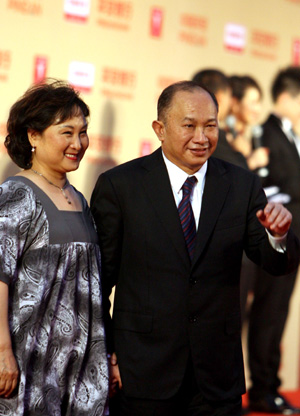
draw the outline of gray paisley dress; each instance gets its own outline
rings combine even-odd
[[[0,279],[9,285],[9,307],[10,327],[14,353],[19,366],[20,378],[18,389],[13,397],[8,399],[0,398],[0,416],[32,416],[100,416],[106,414],[106,408],[108,385],[108,373],[101,303],[100,268],[100,254],[93,222],[86,201],[80,193],[83,207],[82,212],[60,211],[43,191],[28,179],[19,176],[9,178],[0,186]]]

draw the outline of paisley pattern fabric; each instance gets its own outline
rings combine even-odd
[[[20,369],[20,379],[18,389],[14,397],[8,399],[0,398],[0,416],[42,415],[57,416],[100,416],[106,414],[106,408],[108,385],[108,374],[101,303],[100,268],[100,253],[92,220],[86,202],[82,195],[83,213],[59,211],[48,197],[30,181],[20,177],[8,179],[0,188],[0,279],[9,284],[9,308],[10,326],[14,352]],[[60,242],[63,227],[67,228],[65,235],[72,236],[73,241]],[[67,216],[70,220],[65,222]]]

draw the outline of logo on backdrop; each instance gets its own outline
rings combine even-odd
[[[4,144],[4,139],[6,136],[7,135],[6,122],[1,122],[0,120],[0,153],[7,153],[6,148]]]
[[[74,21],[84,22],[88,19],[90,12],[90,0],[64,0],[64,14],[66,19]]]
[[[149,140],[142,140],[140,144],[140,156],[144,156],[149,155],[152,151],[152,142]]]
[[[89,135],[90,141],[87,156],[88,161],[92,163],[107,163],[112,155],[117,154],[121,152],[121,143],[122,141],[120,137],[115,136],[111,135],[100,134],[98,135],[93,134]]]
[[[292,48],[292,64],[296,66],[299,66],[300,64],[300,39],[296,39],[293,41]]]
[[[196,45],[205,46],[207,43],[207,39],[208,19],[204,17],[196,15],[186,14],[187,13],[180,15],[180,21],[179,40],[185,43]]]
[[[153,97],[155,104],[156,104],[159,97],[161,93],[165,88],[174,83],[181,81],[183,79],[180,77],[178,78],[172,77],[168,75],[158,75],[156,79],[156,88],[158,88],[154,90],[154,94]]]
[[[95,68],[93,64],[85,62],[73,61],[69,63],[69,69],[68,80],[74,87],[80,91],[87,93],[91,91],[94,85],[95,73]]]
[[[4,50],[0,49],[0,82],[7,82],[9,77],[9,71],[11,67],[11,63],[12,59],[11,55],[11,51],[7,50]]]
[[[246,43],[247,31],[245,26],[233,23],[228,23],[225,25],[224,32],[224,45],[226,49],[237,53],[243,53],[246,45]]]
[[[7,7],[9,9],[23,14],[34,15],[41,15],[43,11],[42,9],[41,0],[8,0]]]
[[[259,30],[252,30],[250,40],[251,50],[251,54],[253,57],[260,58],[268,60],[276,60],[277,58],[278,46],[279,42],[278,37],[276,34]]]
[[[129,99],[133,99],[134,97],[133,93],[136,86],[136,82],[137,76],[135,71],[124,70],[120,68],[104,67],[102,71],[101,80],[103,87],[101,91],[101,94],[107,97],[112,98]]]
[[[97,12],[100,14],[97,20],[97,24],[104,27],[109,28],[116,30],[128,31],[130,28],[129,24],[132,18],[133,12],[133,5],[132,1],[118,0],[98,0],[97,5]]]
[[[46,78],[47,74],[47,65],[48,61],[46,57],[38,56],[35,57],[34,68],[34,83],[37,83],[44,80]]]
[[[156,37],[161,37],[162,33],[163,21],[163,10],[160,8],[154,7],[156,8],[152,8],[151,12],[150,23],[150,32],[151,36]]]

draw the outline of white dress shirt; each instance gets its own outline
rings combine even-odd
[[[195,173],[193,175],[189,175],[176,165],[166,158],[166,156],[162,152],[167,169],[174,197],[175,202],[177,207],[182,199],[183,194],[182,189],[184,183],[189,176],[194,176],[198,179],[191,193],[190,200],[195,220],[196,229],[198,229],[199,220],[200,216],[202,201],[202,197],[204,188],[207,168],[207,162]]]
[[[282,125],[282,129],[283,131],[291,142],[294,143],[297,149],[300,158],[300,140],[299,136],[295,134],[292,127],[292,123],[289,119],[285,118],[283,118],[281,119]]]

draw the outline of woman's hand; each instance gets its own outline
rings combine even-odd
[[[16,387],[18,383],[19,375],[19,371],[17,363],[11,348],[1,347],[0,345],[0,396],[7,398],[12,394]]]
[[[7,398],[10,396],[18,384],[19,372],[18,366],[13,352],[12,347],[9,325],[8,320],[8,297],[9,289],[7,284],[0,280],[0,396]]]

